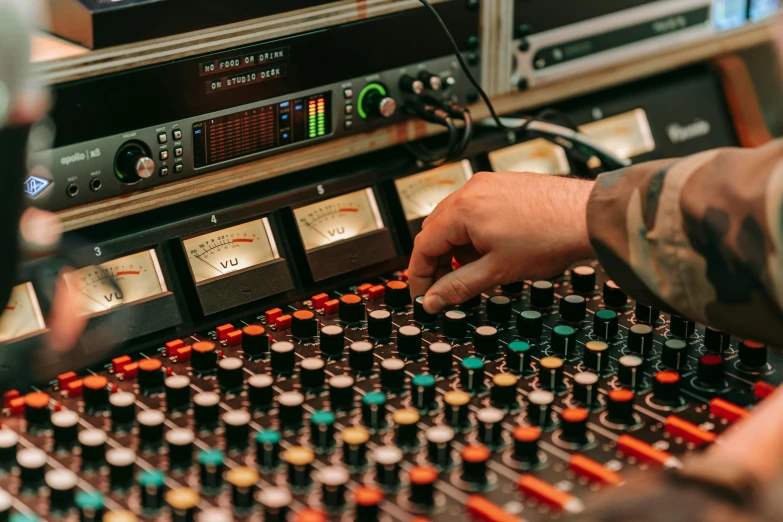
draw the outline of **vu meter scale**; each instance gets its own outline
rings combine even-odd
[[[24,283],[13,288],[9,301],[0,317],[0,342],[14,340],[41,331],[46,327],[36,294],[31,283]]]
[[[187,257],[196,283],[215,278],[225,274],[259,265],[278,258],[279,255],[267,218],[260,219],[211,233],[184,240],[183,244],[187,253]]]
[[[79,315],[91,315],[112,309],[120,305],[134,302],[161,294],[167,291],[155,252],[149,250],[126,256],[97,266],[91,266],[66,274],[65,279],[70,291],[79,295]],[[116,284],[112,284],[112,278]]]
[[[384,228],[383,223],[372,188],[362,190],[296,209],[294,211],[300,233],[306,250],[310,250],[330,244],[360,236]]]
[[[473,173],[469,160],[464,160],[459,163],[455,163],[396,180],[395,183],[407,221],[428,216],[440,202],[464,185]]]

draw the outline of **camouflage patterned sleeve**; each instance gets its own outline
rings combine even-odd
[[[642,164],[599,176],[588,205],[588,229],[594,250],[609,275],[637,300],[687,317],[744,338],[751,338],[777,346],[783,346],[783,231],[783,139],[757,149],[718,149],[675,160],[664,160]]]

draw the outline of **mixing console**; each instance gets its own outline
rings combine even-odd
[[[634,303],[595,265],[584,264],[551,281],[509,285],[435,318],[411,302],[404,273],[323,294],[182,339],[173,339],[155,352],[119,357],[106,368],[83,375],[63,374],[54,388],[6,396],[6,417],[0,430],[0,487],[0,520],[7,520],[11,511],[34,512],[47,520],[89,520],[147,520],[359,520],[442,521],[475,518],[491,521],[542,521],[581,511],[599,491],[622,483],[635,470],[680,466],[683,456],[711,442],[773,388],[766,381],[780,361],[760,343],[733,340],[719,331],[698,328],[690,321]]]

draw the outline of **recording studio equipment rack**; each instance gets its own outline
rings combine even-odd
[[[428,212],[480,170],[512,168],[554,174],[576,170],[577,162],[547,142],[480,131],[464,159],[432,170],[422,169],[398,149],[390,149],[253,185],[69,233],[86,265],[65,277],[67,285],[84,298],[77,310],[89,319],[89,332],[113,319],[125,343],[117,352],[86,368],[69,366],[70,354],[48,362],[56,377],[5,395],[0,436],[0,518],[32,512],[43,520],[109,520],[290,521],[337,520],[442,522],[448,520],[547,521],[582,512],[596,495],[624,482],[631,473],[680,466],[684,459],[715,441],[780,382],[780,354],[753,340],[739,340],[633,301],[592,262],[581,263],[552,280],[522,282],[496,288],[444,314],[430,316],[409,294],[404,267],[414,238]],[[738,143],[717,74],[706,66],[696,66],[567,102],[554,108],[586,133],[632,159],[655,159]],[[22,266],[19,284],[0,322],[4,350],[35,354],[47,332],[48,293],[36,276],[45,259]],[[110,274],[119,288],[105,284]]]
[[[52,147],[32,155],[33,171],[25,189],[32,205],[49,210],[59,210],[119,196],[184,179],[262,157],[368,131],[410,119],[405,104],[424,95],[465,105],[476,100],[477,93],[466,81],[446,38],[428,38],[425,43],[409,35],[428,35],[433,29],[433,18],[423,7],[209,54],[204,54],[52,86],[56,104],[51,116],[57,132]],[[453,34],[474,75],[480,76],[479,10],[462,0],[438,3],[436,8]]]

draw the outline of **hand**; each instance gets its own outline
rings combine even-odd
[[[445,199],[423,223],[423,230],[416,238],[408,272],[411,296],[425,295],[424,308],[431,314],[465,301],[491,287],[527,279],[547,278],[559,274],[573,262],[593,256],[586,227],[586,206],[594,183],[576,179],[528,173],[506,173],[477,173],[460,189]],[[452,256],[463,266],[451,272]]]

